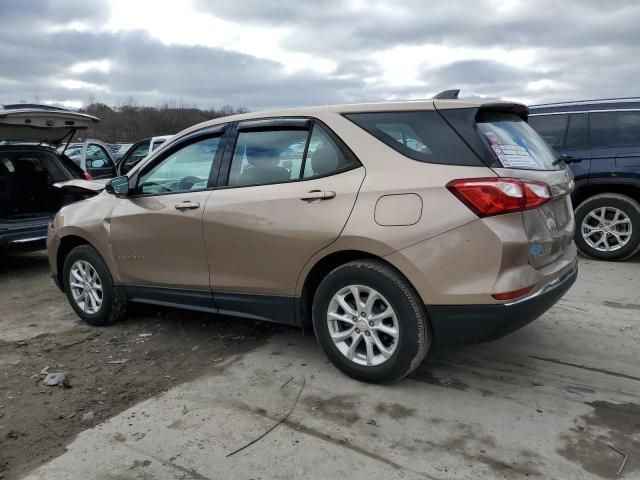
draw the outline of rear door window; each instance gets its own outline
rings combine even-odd
[[[350,120],[384,143],[398,152],[412,159],[429,163],[478,166],[482,164],[480,160],[447,123],[437,111],[404,111],[397,112],[353,113],[344,115]]]
[[[557,155],[526,121],[514,113],[490,112],[480,112],[477,117],[477,126],[484,141],[497,158],[502,166],[506,168],[530,170],[558,170],[562,168],[557,160]]]
[[[640,145],[640,111],[618,111],[616,112],[594,112],[590,113],[590,121],[592,146],[598,148],[608,148],[638,146]]]
[[[330,175],[345,171],[359,165],[358,161],[350,154],[346,154],[329,132],[318,121],[314,121],[312,129],[295,127],[264,128],[260,129],[239,131],[229,173],[228,187],[242,187],[272,184],[303,180]]]
[[[534,115],[529,117],[528,121],[530,126],[553,148],[559,150],[563,149],[565,134],[567,130],[568,118],[568,114],[555,114],[551,115]]]

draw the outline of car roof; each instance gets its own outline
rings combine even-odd
[[[529,106],[531,115],[546,113],[560,113],[575,112],[598,111],[615,110],[636,109],[640,109],[640,98],[634,97],[616,98],[588,100],[574,101],[533,105]]]
[[[177,137],[185,133],[216,125],[230,122],[275,117],[313,117],[328,113],[342,114],[353,113],[411,111],[473,108],[502,106],[507,107],[515,107],[523,112],[527,112],[527,107],[516,102],[502,101],[488,101],[468,99],[459,100],[428,99],[424,100],[394,101],[371,103],[347,104],[290,108],[275,110],[258,111],[216,118],[190,127],[175,135]]]

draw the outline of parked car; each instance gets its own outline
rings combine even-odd
[[[112,157],[116,162],[120,160],[126,153],[132,145],[131,143],[117,143],[113,144],[106,144],[110,152]]]
[[[46,106],[17,104],[0,107],[0,192],[0,252],[17,248],[43,248],[47,233],[47,225],[61,206],[87,196],[87,192],[75,191],[57,188],[54,184],[75,179],[85,179],[86,175],[72,160],[56,151],[56,147],[73,137],[78,130],[86,129],[88,125],[97,122],[97,118],[62,109]]]
[[[124,175],[154,150],[158,148],[167,140],[173,136],[171,134],[166,136],[159,136],[146,138],[133,144],[117,163],[117,170],[119,175]]]
[[[112,179],[98,196],[63,208],[56,218],[47,238],[52,275],[77,314],[91,325],[106,325],[124,317],[129,302],[153,303],[300,326],[312,325],[322,348],[337,367],[357,379],[386,383],[402,378],[418,366],[433,344],[480,342],[497,338],[534,320],[561,298],[577,277],[577,256],[573,238],[574,220],[569,195],[574,181],[570,171],[526,122],[527,106],[511,103],[483,103],[439,100],[336,106],[245,114],[208,121],[181,132],[123,176]]]
[[[95,179],[116,177],[116,162],[107,145],[102,141],[95,139],[86,139],[84,142],[71,144],[67,147],[63,146],[59,147],[59,153],[63,153],[72,160],[83,170]]]
[[[529,123],[557,152],[564,163],[569,164],[575,176],[576,187],[572,196],[575,206],[576,227],[575,241],[578,247],[586,256],[604,260],[621,260],[629,258],[640,251],[640,99],[612,99],[561,103],[531,106]]]

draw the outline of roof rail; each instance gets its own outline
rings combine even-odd
[[[439,93],[432,97],[432,99],[458,99],[458,94],[459,96],[460,89],[452,89],[450,90],[446,90]]]
[[[613,103],[629,101],[640,101],[640,97],[620,97],[618,98],[610,98],[598,99],[582,100],[561,102],[557,102],[538,104],[530,105],[530,107],[541,107],[562,106],[575,105],[595,103],[605,103],[609,102]]]

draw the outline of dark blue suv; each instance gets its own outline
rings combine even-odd
[[[632,98],[582,101],[530,106],[529,124],[557,151],[560,158],[571,167],[575,177],[576,187],[572,197],[575,208],[576,229],[575,240],[580,250],[589,257],[606,260],[620,260],[631,257],[640,250],[640,98]]]

